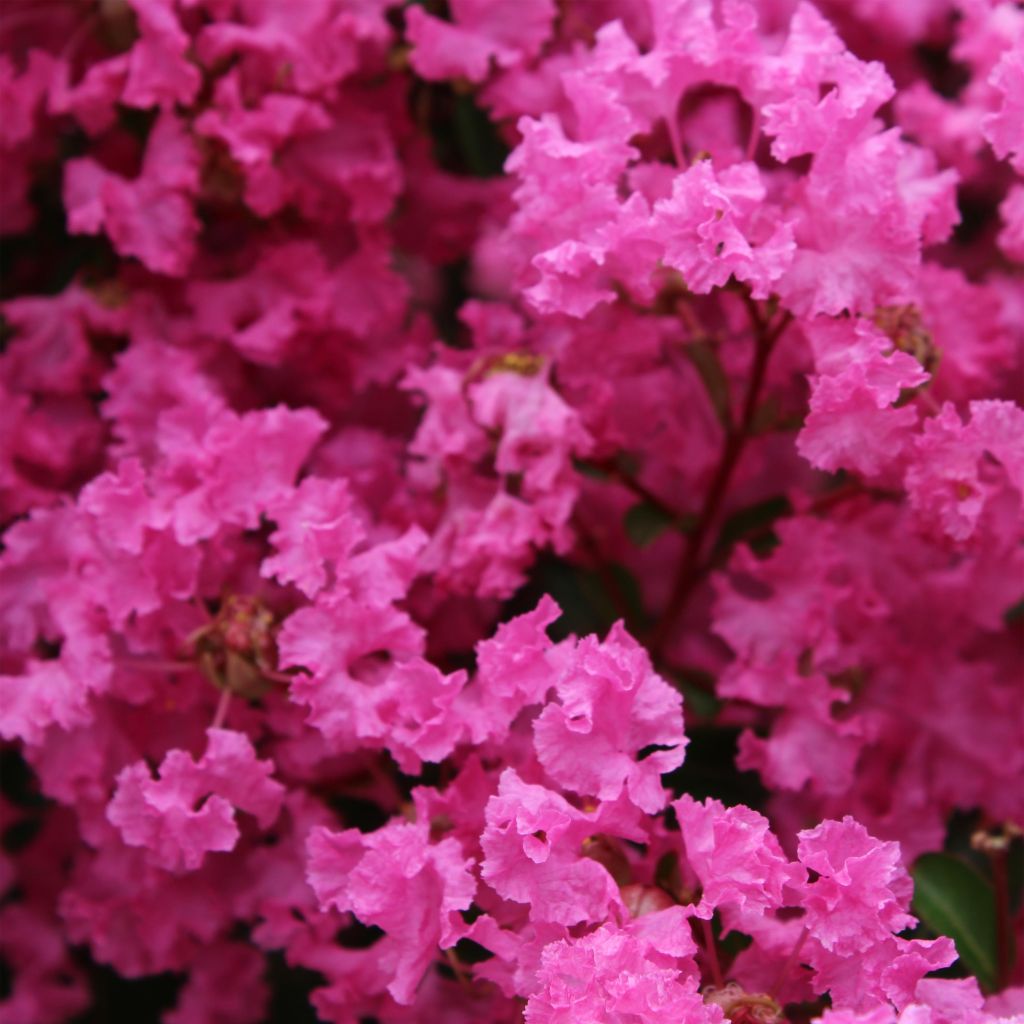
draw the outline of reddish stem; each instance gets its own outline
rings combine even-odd
[[[59,59],[69,61],[88,36],[89,31],[97,24],[97,15],[90,15],[74,30],[65,43],[59,55]]]
[[[713,984],[718,990],[724,987],[724,981],[717,952],[717,948],[710,921],[702,919],[701,924],[706,955],[711,972]]]
[[[630,608],[630,604],[618,580],[610,570],[607,559],[603,555],[597,541],[589,531],[577,518],[576,523],[576,533],[583,547],[594,563],[594,568],[618,615],[628,626],[634,617]]]
[[[809,934],[809,929],[805,926],[801,932],[789,955],[780,970],[767,994],[775,999],[788,975],[796,963],[803,946]]]
[[[788,311],[772,326],[762,318],[756,304],[744,293],[744,299],[754,321],[756,347],[747,391],[739,421],[735,427],[726,433],[722,456],[694,528],[688,537],[671,595],[663,615],[653,631],[650,642],[651,651],[658,652],[664,644],[672,627],[683,611],[703,573],[698,571],[706,538],[717,519],[730,482],[749,436],[763,386],[769,359],[775,343],[792,320]]]
[[[261,676],[268,680],[288,685],[295,681],[295,676],[286,672],[261,667],[259,670]],[[296,671],[308,672],[308,670],[300,669]]]
[[[678,520],[682,518],[678,512],[651,490],[627,473],[612,460],[604,460],[586,463],[595,469],[607,474],[642,500],[659,509],[665,516],[674,520]]]
[[[232,695],[231,691],[225,688],[221,692],[213,721],[210,728],[215,729],[219,729],[224,726],[231,701]]]
[[[1007,867],[1007,850],[998,850],[991,853],[991,858],[996,915],[997,965],[997,987],[1000,991],[1009,984],[1011,965],[1010,951],[1011,941],[1010,902]]]

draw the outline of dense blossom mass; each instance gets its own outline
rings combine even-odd
[[[8,0],[0,6],[0,230],[5,237],[0,362],[0,716],[4,781],[0,867],[0,1023],[125,1020],[183,1024],[478,1022],[544,1024],[971,1024],[1024,1022],[1019,862],[1024,811],[1024,409],[1024,5],[1006,0]]]

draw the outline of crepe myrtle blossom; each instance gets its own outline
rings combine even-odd
[[[328,1023],[557,1024],[1021,1024],[1024,1002],[1017,886],[1024,804],[1020,638],[1024,572],[1024,269],[1024,8],[1005,0],[142,0],[6,0],[0,11],[0,225],[7,256],[0,296],[0,1024],[158,1018],[165,1024],[255,1024],[311,1014]]]

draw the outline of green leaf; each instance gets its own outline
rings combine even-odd
[[[649,501],[641,501],[630,508],[625,515],[624,524],[627,535],[634,544],[640,547],[646,546],[652,542],[674,523],[675,519],[663,509]]]
[[[764,806],[768,795],[757,772],[738,771],[736,764],[740,728],[695,724],[686,728],[689,742],[684,763],[662,779],[677,796],[687,792],[700,801],[711,796],[729,806],[744,804],[751,807]]]
[[[626,618],[626,625],[634,635],[645,633],[650,627],[650,618],[645,607],[641,588],[638,579],[627,567],[619,563],[609,563],[608,572],[625,604]]]
[[[615,619],[615,605],[594,573],[555,559],[547,559],[538,565],[536,578],[542,590],[554,598],[562,610],[562,615],[549,629],[549,633],[557,642],[570,634],[581,636],[591,633],[603,634]]]
[[[1018,837],[1011,842],[1007,857],[1007,871],[1009,886],[1009,910],[1012,918],[1020,910],[1024,894],[1024,842]]]
[[[694,341],[687,344],[683,350],[694,366],[700,376],[719,421],[728,432],[732,428],[729,385],[727,377],[714,347],[706,341]]]
[[[634,453],[624,450],[618,452],[615,456],[615,464],[619,472],[629,477],[636,477],[642,467],[639,459]]]
[[[643,632],[648,627],[648,617],[643,605],[639,584],[631,572],[617,563],[606,563],[601,572],[569,563],[549,555],[543,555],[535,564],[528,582],[505,607],[503,619],[530,611],[544,593],[550,594],[562,609],[562,616],[548,628],[552,640],[559,641],[571,634],[583,636],[593,633],[604,635],[616,620],[624,618],[628,627],[634,634]]]
[[[913,911],[927,927],[938,935],[946,935],[954,940],[962,965],[975,975],[984,988],[992,992],[997,984],[996,912],[993,889],[985,878],[962,860],[943,852],[919,856],[912,869],[915,885]]]
[[[726,554],[735,543],[745,538],[749,538],[750,544],[756,554],[765,554],[778,542],[771,528],[775,520],[792,513],[792,507],[786,496],[775,496],[735,512],[726,519],[722,526],[715,547],[716,557]]]
[[[711,674],[702,669],[691,666],[671,666],[665,670],[684,698],[684,714],[691,711],[700,717],[706,719],[713,719],[721,709],[721,701],[714,695],[715,679]]]
[[[1015,624],[1024,618],[1024,598],[1006,610],[1004,614],[1004,622],[1009,626]]]
[[[582,475],[592,479],[604,482],[613,479],[611,475],[606,469],[580,458],[573,457],[572,462],[575,470]]]
[[[731,958],[735,958],[738,954],[752,945],[753,941],[752,937],[744,933],[737,931],[730,931],[725,937],[718,939],[719,951],[723,953]]]
[[[493,123],[484,111],[477,106],[470,95],[456,94],[454,100],[454,113],[452,124],[459,151],[465,166],[473,176],[485,178],[500,175],[508,154],[508,148],[498,135]]]

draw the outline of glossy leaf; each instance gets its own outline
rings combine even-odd
[[[915,862],[912,872],[915,884],[913,911],[928,928],[938,935],[946,935],[954,940],[963,966],[977,977],[982,986],[991,991],[997,986],[996,908],[992,886],[982,875],[963,861],[948,854],[936,853],[923,855]]]

